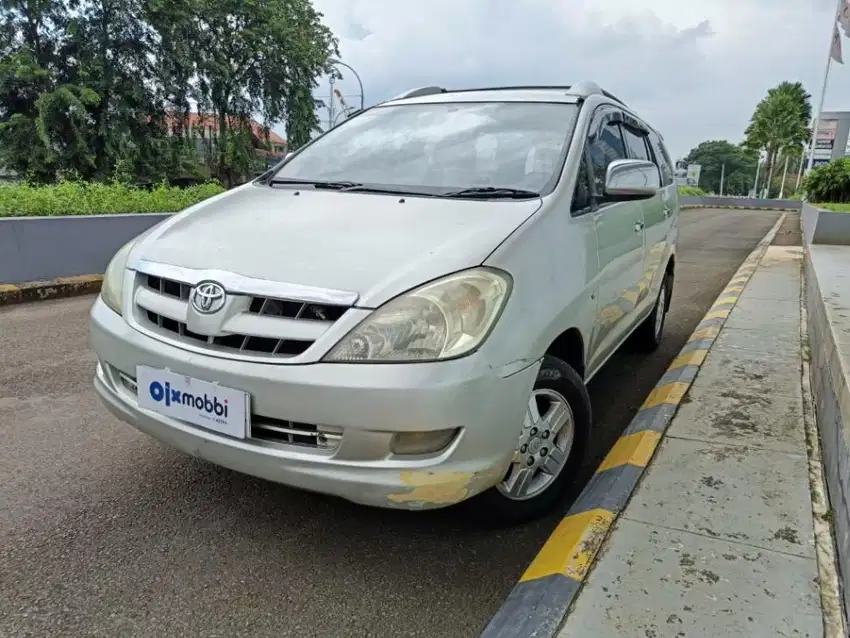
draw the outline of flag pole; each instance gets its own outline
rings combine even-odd
[[[814,114],[808,160],[807,171],[812,170],[817,131],[820,118],[820,114],[823,108],[833,54],[833,41],[838,19],[840,13],[841,3],[845,0],[839,0],[836,8],[836,12],[831,26],[827,61],[825,69],[818,107]]]

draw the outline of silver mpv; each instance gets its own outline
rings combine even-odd
[[[419,509],[448,506],[475,497],[485,511],[515,522],[539,516],[556,503],[576,476],[593,429],[586,383],[627,339],[650,349],[659,345],[673,286],[679,205],[670,159],[660,135],[622,102],[589,81],[570,87],[519,87],[449,91],[441,88],[419,89],[360,112],[304,146],[261,177],[172,216],[121,247],[107,268],[101,293],[92,308],[90,342],[98,358],[94,386],[109,410],[123,421],[178,450],[257,477],[374,506]]]

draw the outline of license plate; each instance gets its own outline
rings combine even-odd
[[[138,399],[139,407],[225,435],[243,439],[247,437],[250,416],[249,395],[245,392],[161,369],[144,366],[137,366]]]

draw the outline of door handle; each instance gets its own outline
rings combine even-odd
[[[643,231],[645,227],[645,225],[643,221],[639,221],[635,223],[634,228],[635,232],[639,233]]]

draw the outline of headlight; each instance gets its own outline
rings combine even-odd
[[[107,266],[101,288],[101,297],[106,305],[118,314],[122,314],[122,306],[124,283],[124,278],[128,257],[133,241],[126,244],[119,249]]]
[[[393,299],[378,309],[347,335],[324,357],[327,362],[400,362],[444,360],[461,356],[472,352],[485,340],[499,316],[510,293],[512,281],[507,273],[483,268],[477,268],[440,279]]]

